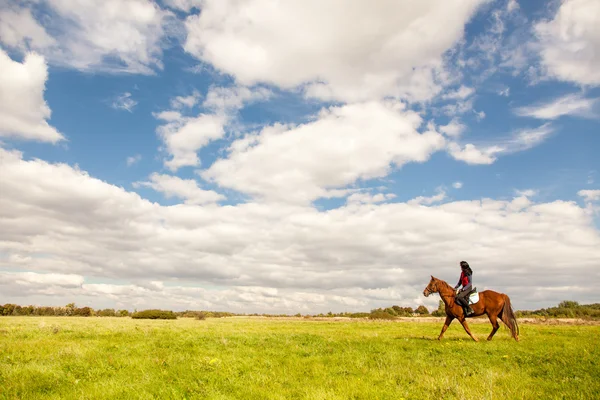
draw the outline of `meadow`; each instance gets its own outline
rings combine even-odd
[[[503,325],[491,342],[484,341],[492,327],[487,323],[471,323],[471,328],[481,342],[473,342],[455,321],[441,342],[435,340],[443,323],[437,319],[409,322],[383,322],[364,320],[329,320],[246,318],[242,317],[200,320],[182,318],[175,320],[137,320],[123,318],[30,317],[1,317],[0,322],[0,399],[494,399],[597,399],[600,392],[600,326],[529,324],[521,321],[521,342],[515,342]]]

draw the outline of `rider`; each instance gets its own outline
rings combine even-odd
[[[461,270],[461,274],[459,280],[457,284],[454,288],[456,291],[456,302],[463,307],[466,311],[466,315],[470,315],[474,312],[468,303],[467,297],[472,289],[472,276],[473,272],[469,265],[466,261],[460,261]],[[462,289],[458,291],[458,289],[462,284]]]

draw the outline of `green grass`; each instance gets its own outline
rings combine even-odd
[[[236,318],[197,320],[134,320],[127,318],[1,317],[0,322],[0,399],[191,399],[196,398],[219,399],[513,399],[596,399],[600,390],[600,326],[550,326],[521,324],[521,342],[515,342],[503,326],[490,343],[484,340],[491,328],[489,324],[470,324],[480,343],[473,342],[458,323],[453,323],[441,342],[436,341],[442,322],[398,322],[279,320]]]

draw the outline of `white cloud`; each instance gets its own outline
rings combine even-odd
[[[164,165],[173,172],[184,166],[198,166],[201,162],[196,152],[209,143],[225,136],[226,129],[234,120],[237,112],[250,102],[267,100],[272,93],[264,88],[235,87],[211,87],[202,106],[210,112],[199,113],[196,117],[183,116],[180,110],[184,107],[194,107],[200,96],[196,91],[192,96],[175,98],[171,101],[171,105],[174,109],[161,112],[154,114],[155,118],[168,122],[158,127],[157,132],[165,145],[165,151],[172,157],[164,161]]]
[[[540,104],[518,108],[514,110],[515,114],[522,116],[526,116],[541,119],[553,120],[565,115],[570,115],[582,117],[592,118],[596,117],[594,107],[599,99],[594,99],[586,98],[579,94],[571,94]]]
[[[142,199],[138,195],[94,178],[65,164],[50,164],[40,160],[25,161],[19,152],[0,150],[0,181],[4,182],[0,197],[0,269],[58,274],[44,277],[3,272],[0,298],[5,302],[26,291],[28,303],[86,301],[95,307],[110,301],[129,308],[144,307],[223,309],[246,312],[279,310],[315,312],[353,308],[360,311],[404,301],[413,306],[432,273],[449,281],[457,279],[456,262],[466,258],[478,276],[478,289],[491,288],[508,294],[519,309],[541,302],[547,306],[557,304],[554,295],[537,300],[531,296],[540,287],[559,290],[564,284],[561,273],[567,268],[580,301],[595,300],[589,292],[589,275],[596,272],[600,251],[600,236],[586,210],[573,202],[532,203],[518,199],[460,201],[428,206],[398,202],[378,204],[354,204],[323,212],[311,207],[255,203],[209,207],[183,204],[167,207]],[[118,280],[120,284],[90,284],[87,279]],[[516,270],[522,278],[517,284],[510,278]],[[223,289],[209,290],[194,286],[216,286]],[[424,301],[430,306],[437,306],[436,298]]]
[[[497,154],[504,150],[498,146],[493,146],[482,148],[478,148],[471,143],[467,144],[463,148],[458,144],[453,142],[448,144],[448,149],[449,153],[454,159],[466,162],[468,164],[491,164],[495,162]]]
[[[139,103],[131,98],[131,93],[126,92],[121,95],[117,96],[116,99],[112,102],[111,107],[117,110],[123,110],[127,111],[131,113],[133,108]]]
[[[396,197],[396,195],[391,193],[387,194],[379,193],[372,195],[369,193],[354,193],[347,197],[347,204],[372,204],[381,203],[392,199]]]
[[[271,91],[265,88],[259,87],[251,89],[247,87],[234,86],[232,87],[211,87],[202,106],[217,112],[228,112],[242,109],[246,103],[247,104],[259,101],[265,101],[271,98],[273,94]]]
[[[166,6],[182,11],[189,12],[194,8],[200,9],[202,4],[202,0],[165,0],[164,2]]]
[[[474,104],[473,98],[469,98],[465,100],[460,100],[454,103],[447,104],[441,108],[442,112],[448,116],[454,116],[466,113],[470,111],[474,111],[473,108],[473,102]]]
[[[509,0],[507,4],[507,10],[509,13],[517,10],[520,8],[518,3],[517,0]]]
[[[463,183],[459,181],[455,182],[451,185],[456,189],[461,189],[463,187]]]
[[[452,142],[447,145],[447,149],[450,155],[457,160],[461,160],[469,164],[491,164],[495,162],[498,156],[524,151],[534,147],[540,144],[548,138],[555,130],[547,123],[539,127],[530,129],[529,128],[520,130],[514,133],[510,137],[503,139],[499,139],[492,143],[476,145],[471,143],[467,144],[463,147],[457,143]]]
[[[485,112],[483,111],[475,112],[477,121],[479,121],[483,120],[486,116]]]
[[[586,202],[589,202],[600,201],[600,190],[580,190],[577,194],[585,199]]]
[[[289,2],[206,0],[200,14],[188,17],[186,24],[188,34],[184,49],[200,59],[233,76],[243,85],[266,83],[289,89],[304,85],[308,96],[349,102],[377,99],[389,96],[425,101],[439,92],[445,78],[442,55],[462,38],[465,25],[482,2],[478,0],[444,1],[425,0],[409,5],[402,2],[386,1],[375,4],[355,3],[351,5],[341,0],[332,1],[325,7],[317,0],[304,1],[300,4]]]
[[[510,88],[508,87],[506,87],[498,91],[498,95],[508,97],[510,94]]]
[[[335,191],[359,180],[383,177],[390,172],[392,164],[399,167],[409,162],[425,162],[431,154],[444,146],[445,139],[434,130],[419,134],[416,129],[421,125],[421,118],[413,111],[405,111],[400,103],[371,102],[323,109],[315,121],[297,126],[276,125],[264,128],[260,133],[239,139],[232,144],[228,158],[218,160],[208,169],[200,173],[203,178],[256,197],[288,202],[303,203],[322,197],[338,196],[345,192]]]
[[[518,195],[517,196],[527,197],[531,197],[537,195],[537,190],[531,189],[528,189],[524,190],[517,190],[514,192]]]
[[[48,76],[46,63],[43,57],[34,53],[27,54],[22,63],[12,60],[1,48],[0,51],[0,102],[0,137],[12,137],[21,139],[41,141],[55,143],[66,138],[46,121],[51,117],[51,111],[44,99],[45,84]]]
[[[138,163],[140,160],[141,162],[142,156],[139,154],[135,154],[137,155],[127,157],[126,162],[128,167]]]
[[[439,192],[435,195],[427,197],[428,196],[420,196],[415,198],[408,201],[408,204],[413,205],[430,205],[436,203],[442,202],[446,197],[446,194],[444,190],[438,189],[437,192]]]
[[[475,93],[475,89],[473,88],[462,85],[456,90],[443,95],[441,99],[459,100],[463,100],[469,97]]]
[[[190,179],[182,179],[175,176],[153,173],[150,177],[150,181],[134,183],[134,187],[146,186],[164,194],[168,198],[175,197],[180,198],[185,200],[185,204],[208,204],[217,202],[225,199],[225,196],[211,190],[204,190],[199,187],[197,181]]]
[[[467,129],[466,125],[462,124],[458,118],[454,118],[446,125],[440,126],[439,130],[443,133],[450,137],[456,138],[461,136],[461,134]]]
[[[171,100],[171,107],[175,109],[179,109],[187,107],[187,108],[191,108],[198,103],[200,97],[200,93],[196,91],[192,95],[186,96],[177,96]]]
[[[10,8],[0,9],[0,41],[9,47],[25,50],[29,48],[36,49],[44,49],[56,46],[57,44],[56,40],[50,36],[47,32],[33,17],[30,10],[26,8],[21,9],[15,6]]]
[[[552,20],[540,22],[533,27],[539,41],[541,58],[549,76],[565,81],[568,81],[583,85],[600,85],[600,26],[597,21],[600,14],[600,3],[596,0],[563,0]]]
[[[0,14],[0,21],[4,27],[0,31],[0,39],[5,45],[23,50],[32,49],[44,55],[51,64],[67,66],[81,70],[140,73],[149,74],[155,69],[161,69],[162,43],[163,37],[172,16],[150,0],[112,0],[94,1],[46,0],[36,9],[41,16],[38,22],[33,19],[29,7],[37,6],[35,2],[30,4],[10,2],[12,7]]]
[[[504,152],[511,153],[527,150],[540,144],[544,141],[554,132],[554,129],[548,122],[536,128],[530,129],[523,129],[516,132],[512,137],[512,138],[505,142],[504,147]]]
[[[196,166],[200,165],[200,160],[197,154],[197,151],[212,141],[219,139],[224,136],[225,132],[224,127],[227,121],[225,116],[208,114],[201,114],[196,117],[180,117],[179,119],[171,120],[163,118],[166,115],[161,113],[156,116],[170,122],[157,128],[157,132],[164,143],[167,151],[171,156],[171,159],[165,160],[164,165],[172,171],[176,171],[180,168],[186,166]]]

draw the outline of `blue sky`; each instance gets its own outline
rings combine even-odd
[[[417,5],[383,1],[379,5],[307,2],[301,6],[264,1],[142,0],[91,2],[73,6],[62,0],[11,1],[0,7],[0,90],[0,124],[1,178],[0,250],[1,302],[59,304],[73,301],[98,307],[169,307],[173,309],[228,309],[241,312],[320,312],[332,310],[363,310],[392,304],[437,306],[437,300],[420,295],[431,274],[455,283],[460,259],[473,264],[478,287],[507,292],[518,309],[546,307],[563,300],[600,301],[589,282],[598,282],[599,198],[600,36],[589,16],[600,13],[599,4],[590,0],[569,0],[561,2],[481,1],[425,1]]]

